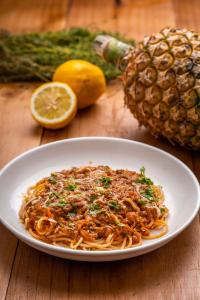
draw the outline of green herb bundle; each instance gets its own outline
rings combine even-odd
[[[84,28],[74,28],[67,31],[50,32],[40,33],[29,33],[18,35],[11,34],[2,30],[0,33],[0,82],[27,81],[47,81],[51,80],[56,67],[65,62],[72,59],[80,59],[88,61],[97,65],[102,69],[107,80],[115,78],[120,75],[120,71],[114,66],[106,62],[93,52],[92,45],[93,41],[98,34],[108,34],[131,44],[135,44],[133,40],[129,40],[125,38],[117,33],[112,33],[104,31],[90,31]]]

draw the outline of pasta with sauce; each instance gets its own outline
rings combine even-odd
[[[29,188],[24,196],[22,205],[19,214],[21,220],[25,227],[33,237],[48,243],[74,249],[89,250],[104,250],[123,249],[142,244],[142,239],[152,239],[160,237],[166,233],[168,229],[166,218],[168,214],[168,209],[163,205],[164,195],[161,187],[154,185],[151,179],[146,177],[144,167],[140,168],[140,173],[124,169],[120,170],[114,170],[107,166],[85,166],[83,167],[76,167],[58,172],[53,173],[48,177],[44,178],[33,186]]]

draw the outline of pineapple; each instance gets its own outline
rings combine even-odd
[[[148,127],[153,135],[157,137],[161,135],[167,138],[170,142],[179,144],[191,149],[200,149],[200,35],[192,31],[176,28],[165,28],[157,34],[151,36],[145,37],[143,41],[134,48],[108,36],[99,36],[95,39],[94,46],[96,52],[102,56],[108,61],[115,63],[118,67],[124,71],[123,76],[123,80],[125,95],[125,103],[141,125]]]

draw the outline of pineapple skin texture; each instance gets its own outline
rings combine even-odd
[[[148,127],[151,133],[155,136],[164,136],[173,144],[177,143],[188,148],[195,150],[200,149],[200,35],[192,31],[175,28],[176,29],[165,28],[157,34],[145,38],[137,47],[130,51],[125,59],[128,63],[124,73],[123,80],[125,95],[125,102],[134,116],[136,117],[140,124]]]

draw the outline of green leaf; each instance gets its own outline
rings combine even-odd
[[[110,200],[109,202],[108,200],[108,205],[111,209],[118,210],[120,209],[119,203],[115,200]]]
[[[62,207],[66,206],[67,202],[63,200],[61,200],[61,201],[48,204],[50,205],[48,206],[53,206]]]
[[[136,183],[146,184],[149,185],[153,185],[153,183],[151,179],[145,176],[145,168],[143,165],[140,169],[140,176],[136,181]]]
[[[26,204],[29,200],[29,197],[27,196],[24,197],[24,201]]]
[[[74,208],[72,211],[68,212],[67,217],[75,217],[77,213],[77,212]]]
[[[97,195],[93,194],[91,195],[90,196],[90,200],[93,201],[97,199]]]
[[[146,177],[140,177],[142,178],[138,178],[136,181],[136,183],[146,184],[149,185],[153,185],[153,183],[151,179]]]
[[[98,192],[103,193],[105,192],[105,189],[102,187],[96,186],[98,187],[95,187]]]
[[[93,30],[93,31],[83,28],[72,28],[72,29],[60,31],[52,32],[35,33],[15,34],[10,33],[6,34],[2,32],[0,33],[1,47],[1,57],[4,57],[0,62],[0,82],[23,81],[51,81],[51,80],[56,68],[63,63],[72,59],[82,59],[99,66],[108,80],[115,78],[121,74],[117,67],[105,61],[93,51],[92,43],[97,35],[102,34],[111,35],[127,43],[134,44],[134,40],[129,40],[117,33],[105,31]]]
[[[89,208],[89,212],[91,215],[95,215],[101,212],[101,208],[100,208],[99,204],[94,203],[90,205]]]
[[[68,190],[73,191],[77,188],[76,184],[69,184],[67,187]]]
[[[66,215],[69,217],[73,217],[76,216],[76,212],[70,212]]]
[[[63,207],[68,203],[64,200],[61,200],[61,202],[60,200],[58,204]]]
[[[49,193],[49,198],[54,198],[55,197],[59,198],[60,195],[61,194],[55,191]]]
[[[144,205],[146,204],[146,201],[145,201],[141,199],[142,200],[138,200],[138,203],[143,206]]]
[[[76,209],[77,207],[76,203],[72,203],[74,202],[70,203],[73,208]]]
[[[145,167],[143,165],[140,169],[140,174],[143,176],[145,176]]]
[[[141,192],[142,195],[149,200],[152,201],[154,200],[154,194],[152,189],[151,188],[147,188],[146,190]]]
[[[108,188],[110,185],[112,181],[111,178],[107,177],[102,177],[101,179],[102,185],[103,183],[104,188]]]
[[[68,227],[70,228],[74,228],[74,223],[70,222],[68,222]]]
[[[162,215],[164,213],[166,209],[163,207],[162,208],[161,206],[160,211]]]
[[[53,175],[49,177],[48,180],[51,184],[56,184],[57,182],[57,178],[56,180],[55,175],[54,177]]]

